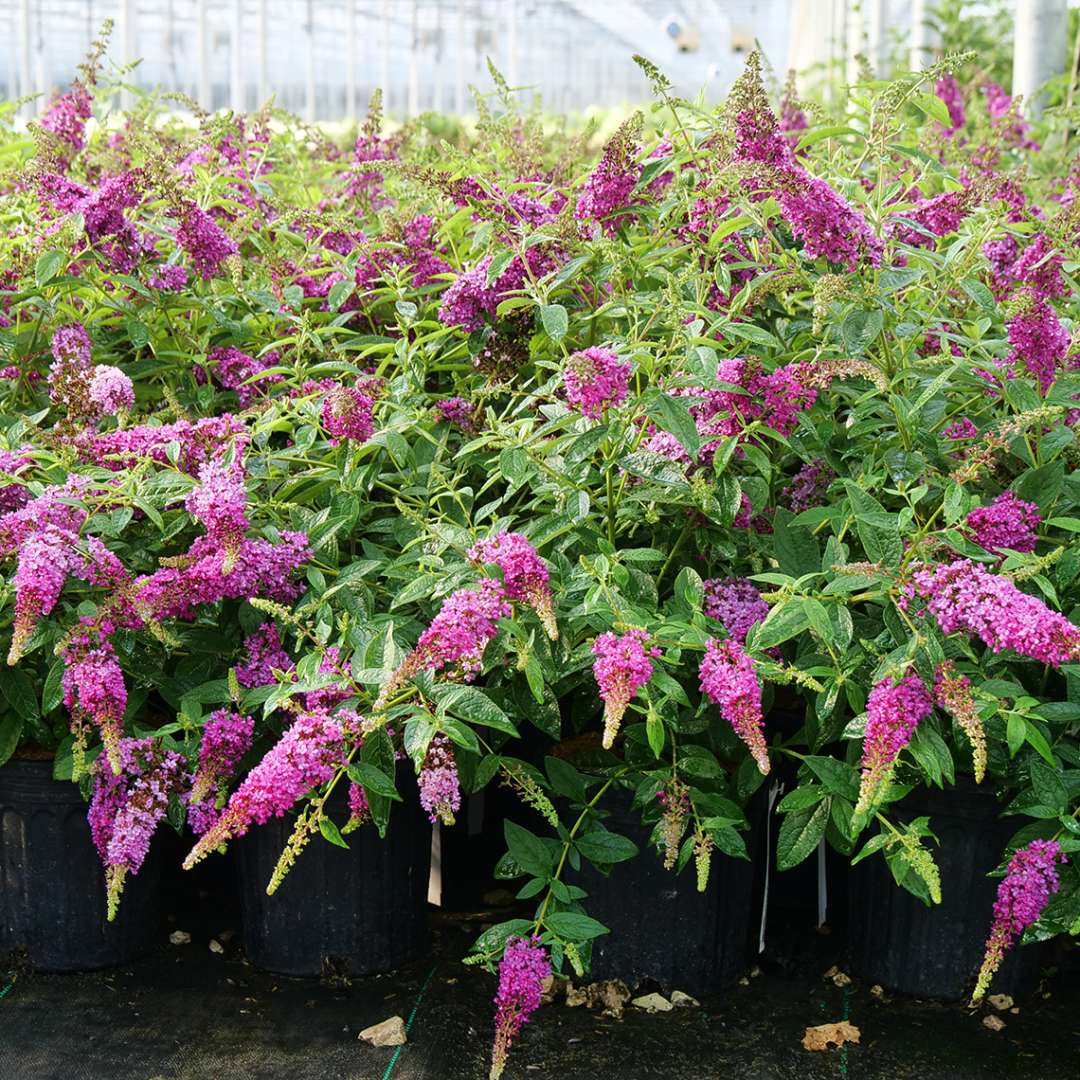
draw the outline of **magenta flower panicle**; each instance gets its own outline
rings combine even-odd
[[[440,732],[433,737],[417,778],[421,806],[428,814],[432,824],[438,822],[451,827],[455,822],[455,814],[460,809],[461,797],[457,767],[452,745],[449,739]]]
[[[699,669],[700,688],[717,705],[724,720],[730,724],[737,735],[749,749],[762,775],[767,775],[770,770],[762,710],[761,691],[753,659],[744,650],[742,645],[732,637],[723,642],[711,637],[706,644],[706,650]]]
[[[567,401],[586,417],[592,419],[598,418],[608,409],[619,405],[627,398],[629,378],[632,368],[630,362],[621,360],[613,350],[600,347],[591,347],[572,354],[567,364],[563,377]]]
[[[633,628],[621,635],[607,632],[597,637],[591,649],[594,655],[593,673],[604,705],[604,722],[603,745],[606,750],[611,748],[628,705],[639,689],[647,683],[653,672],[652,658],[660,657],[660,649],[646,646],[650,636],[645,629]]]
[[[551,640],[557,640],[558,633],[547,567],[534,548],[522,534],[503,531],[488,539],[477,541],[465,555],[473,564],[489,564],[497,566],[502,573],[506,599],[524,603],[535,611]]]
[[[423,670],[438,671],[448,667],[469,682],[481,670],[484,650],[498,632],[498,620],[511,614],[503,582],[486,578],[477,589],[462,588],[447,597],[438,613],[420,637],[416,646],[394,672],[382,689],[373,707],[376,712],[384,708],[392,693],[408,680]]]
[[[870,809],[879,793],[890,780],[899,754],[910,741],[918,724],[932,713],[933,705],[930,695],[917,675],[911,672],[894,685],[890,677],[876,683],[869,695],[862,761],[862,773],[855,813],[862,814]]]
[[[1057,840],[1036,839],[1015,851],[1010,860],[1006,875],[999,885],[993,909],[993,920],[972,1000],[973,1006],[981,1001],[1005,955],[1027,928],[1037,921],[1051,897],[1061,886],[1056,865],[1067,861]]]
[[[540,1005],[545,981],[551,976],[551,967],[546,948],[535,938],[512,938],[508,941],[499,968],[499,985],[495,1000],[496,1008],[495,1031],[489,1080],[499,1080],[505,1067],[511,1046],[525,1024]]]

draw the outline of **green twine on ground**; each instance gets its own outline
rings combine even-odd
[[[435,966],[428,973],[421,987],[405,1025],[406,1035],[410,1032],[415,1018],[424,996],[426,990],[435,971]],[[389,1080],[404,1047],[398,1045],[383,1075],[382,1080]]]
[[[846,1042],[840,1046],[840,1060],[839,1069],[841,1076],[846,1078],[848,1074],[848,1046]],[[846,1022],[849,1018],[849,988],[845,986],[843,992],[843,996],[842,1019]]]
[[[0,991],[0,1001],[8,994],[15,984],[15,979],[13,976]]]

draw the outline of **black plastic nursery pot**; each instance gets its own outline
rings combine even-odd
[[[160,926],[160,875],[153,849],[139,873],[126,882],[117,918],[108,923],[104,871],[91,837],[86,805],[76,784],[52,779],[52,761],[12,759],[0,768],[0,953],[22,950],[34,969],[46,972],[66,972],[98,969],[126,963],[152,946]]]
[[[611,930],[593,942],[591,974],[594,979],[621,978],[631,989],[652,980],[668,991],[678,989],[694,994],[720,990],[733,984],[748,965],[760,898],[757,850],[761,843],[762,823],[751,807],[751,830],[744,834],[752,861],[734,859],[714,849],[707,891],[699,894],[692,862],[680,875],[666,869],[649,842],[652,827],[641,824],[639,811],[631,809],[632,793],[621,789],[606,796],[601,805],[611,813],[604,825],[634,841],[640,849],[638,857],[615,865],[607,877],[583,860],[581,870],[569,879],[587,890],[586,910]]]
[[[414,794],[394,805],[385,840],[370,823],[347,836],[348,851],[316,837],[309,842],[273,896],[266,895],[267,885],[291,833],[296,817],[273,818],[263,826],[256,826],[237,844],[242,928],[246,954],[256,966],[272,972],[296,976],[315,976],[329,972],[360,976],[393,970],[424,952],[428,943],[427,904],[432,829]],[[331,800],[330,815],[340,822],[346,817],[343,797]]]
[[[920,788],[912,792],[899,806],[899,816],[905,820],[926,815],[941,844],[932,850],[940,871],[942,903],[929,907],[895,883],[885,859],[876,853],[850,869],[848,937],[851,973],[897,992],[942,1000],[959,1000],[969,995],[982,960],[999,879],[986,877],[1000,862],[1005,844],[1018,827],[1016,819],[998,817],[1000,806],[991,788],[961,777],[955,787],[943,790]],[[992,991],[1019,996],[1034,989],[1039,975],[1039,947],[1014,947],[995,976]]]

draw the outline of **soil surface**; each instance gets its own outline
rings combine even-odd
[[[80,975],[19,974],[0,1002],[0,1077],[9,1080],[485,1080],[495,977],[459,963],[477,928],[476,921],[440,918],[430,959],[391,975],[348,981],[290,979],[259,972],[246,962],[236,935],[193,931],[191,944],[171,945],[163,933],[161,948],[131,967]],[[545,1006],[522,1033],[505,1074],[507,1080],[677,1077],[681,1080],[907,1080],[1075,1080],[1080,1049],[1080,973],[1063,968],[1046,975],[1036,995],[1019,1003],[1019,1013],[979,1010],[877,994],[857,982],[841,987],[822,975],[836,958],[830,937],[809,932],[796,936],[798,951],[774,942],[740,984],[693,1007],[649,1015],[631,1006],[619,1021],[561,1001]],[[800,1045],[807,1026],[848,1019],[862,1033],[859,1045],[810,1053]],[[376,1049],[356,1039],[360,1030],[396,1014],[411,1022],[406,1047]],[[997,1015],[1006,1026],[993,1032],[982,1021]],[[223,952],[210,951],[211,939],[223,945]]]

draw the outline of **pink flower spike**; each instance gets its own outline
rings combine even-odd
[[[761,691],[753,659],[744,650],[741,644],[733,639],[722,641],[710,637],[699,671],[701,689],[718,706],[722,717],[730,724],[738,737],[746,744],[763,775],[767,775],[770,770],[762,710]]]

